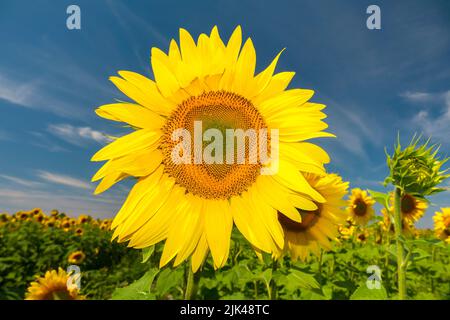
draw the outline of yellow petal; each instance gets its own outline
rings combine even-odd
[[[119,138],[106,146],[100,150],[92,157],[91,161],[101,161],[110,159],[120,157],[145,148],[154,149],[157,147],[156,143],[159,139],[161,135],[160,132],[147,129],[141,129]]]
[[[109,118],[113,120],[125,122],[135,127],[139,128],[156,129],[160,129],[164,124],[165,120],[157,114],[148,109],[141,107],[140,105],[128,103],[117,103],[111,104],[104,105],[100,107],[96,110],[96,113],[101,116],[105,113],[111,115],[114,119]]]
[[[225,200],[206,200],[204,208],[205,230],[208,244],[214,261],[214,266],[216,269],[222,267],[225,263],[228,257],[229,251],[230,239],[232,227],[232,216],[230,210],[229,203]]]

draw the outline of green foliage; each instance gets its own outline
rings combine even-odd
[[[85,252],[86,258],[80,265],[82,276],[81,281],[82,293],[92,299],[108,299],[115,287],[125,285],[143,274],[148,267],[139,263],[139,252],[135,250],[130,250],[123,244],[111,243],[111,233],[89,224],[83,225],[83,235],[79,236],[72,232],[57,228],[45,227],[36,222],[30,221],[23,222],[13,222],[0,225],[0,299],[23,299],[25,291],[30,282],[34,280],[36,275],[43,276],[46,271],[60,267],[66,269],[69,264],[67,260],[70,253],[79,250]]]
[[[0,299],[23,299],[26,288],[37,274],[42,275],[48,270],[68,266],[67,258],[70,252],[81,249],[87,256],[80,266],[82,274],[81,283],[81,293],[89,299],[183,299],[189,265],[187,263],[176,268],[169,266],[158,269],[163,244],[141,250],[131,249],[111,241],[111,233],[92,226],[85,226],[83,236],[79,236],[61,229],[45,228],[34,222],[18,222],[0,226]],[[274,296],[278,299],[396,299],[397,295],[395,250],[392,241],[376,244],[373,229],[366,243],[356,242],[354,238],[334,246],[332,250],[323,254],[321,259],[312,255],[308,261],[293,261],[287,256],[274,265],[269,255],[264,255],[262,260],[258,259],[253,250],[237,232],[233,232],[230,254],[227,264],[220,270],[214,270],[211,257],[207,258],[206,262],[195,276],[196,282],[194,299],[267,299]],[[450,247],[433,238],[433,233],[428,233],[417,239],[403,238],[404,243],[410,255],[407,271],[408,296],[412,299],[450,299]],[[369,275],[366,271],[369,265],[377,265],[381,268],[382,289],[367,289],[366,282]]]

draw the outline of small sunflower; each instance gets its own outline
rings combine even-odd
[[[338,229],[339,233],[339,238],[345,240],[346,240],[350,239],[353,235],[355,231],[355,227],[351,225],[349,226],[339,225]]]
[[[59,211],[55,209],[53,209],[52,211],[51,209],[50,215],[55,217],[59,215]]]
[[[89,222],[90,218],[88,215],[82,214],[78,217],[77,221],[78,223],[79,224],[83,224]]]
[[[113,237],[121,241],[129,241],[130,247],[145,248],[166,239],[160,267],[174,259],[174,267],[192,255],[192,269],[197,270],[210,249],[215,269],[223,266],[227,261],[233,222],[254,247],[271,254],[284,245],[283,231],[277,220],[277,212],[281,211],[299,223],[301,218],[295,207],[309,211],[319,210],[318,204],[323,204],[325,200],[305,179],[303,172],[324,174],[323,164],[330,162],[327,153],[319,147],[306,141],[312,138],[334,136],[322,131],[328,127],[322,120],[327,116],[321,112],[325,105],[309,102],[314,91],[302,89],[286,89],[295,73],[291,72],[274,73],[281,51],[266,69],[255,75],[256,53],[251,38],[247,39],[242,47],[242,29],[237,26],[226,45],[215,26],[209,35],[201,34],[196,42],[186,30],[180,28],[180,41],[171,40],[168,55],[156,47],[151,50],[151,63],[155,81],[130,71],[120,71],[119,76],[109,78],[121,91],[135,102],[121,102],[102,106],[96,111],[99,116],[110,120],[128,123],[135,131],[112,142],[94,155],[92,161],[107,161],[95,175],[93,181],[101,180],[95,191],[100,193],[127,177],[138,177],[137,182],[112,223]],[[272,175],[261,175],[262,169],[272,168],[273,162],[251,161],[249,153],[235,155],[245,161],[225,162],[222,155],[216,163],[197,162],[197,154],[180,152],[189,161],[180,164],[173,160],[173,152],[179,150],[173,136],[181,127],[194,137],[197,122],[202,122],[201,135],[209,129],[267,131],[269,143],[273,141],[272,130],[278,130],[278,171]]]
[[[16,216],[18,220],[25,221],[29,219],[30,215],[28,212],[20,211],[16,213]]]
[[[41,223],[45,220],[46,216],[41,212],[39,213],[34,215],[34,220],[40,223]]]
[[[71,264],[80,264],[85,260],[86,256],[83,251],[75,251],[70,254],[68,258],[68,262]]]
[[[357,188],[351,190],[351,195],[348,201],[348,205],[347,210],[352,220],[355,224],[363,226],[367,224],[371,220],[375,213],[373,206],[375,202],[373,198],[364,190]]]
[[[36,215],[34,216],[41,214],[43,214],[42,209],[38,208],[35,208],[29,211],[30,215]]]
[[[450,244],[450,207],[446,207],[448,208],[443,208],[442,207],[441,212],[436,212],[434,218],[433,216],[435,233],[438,238]]]
[[[48,227],[57,227],[56,220],[54,217],[52,217],[50,218],[44,222],[44,225]]]
[[[108,219],[103,220],[100,224],[100,229],[105,230],[109,230],[111,229],[111,225],[112,221]]]
[[[76,229],[75,229],[74,233],[78,236],[82,236],[84,232],[82,228],[78,228]]]
[[[394,223],[393,218],[393,214],[392,210],[388,212],[384,207],[381,211],[383,218],[383,219],[380,223],[382,229],[387,232],[395,233]],[[402,219],[402,231],[403,235],[408,236],[410,236],[414,234],[415,230],[414,223],[413,223],[408,219]]]
[[[424,200],[418,198],[406,193],[401,196],[400,206],[402,219],[406,220],[408,224],[414,223],[420,219],[424,214],[427,208],[427,202]],[[393,194],[390,199],[391,199],[391,206],[390,210],[393,210]]]
[[[62,228],[66,231],[68,231],[72,225],[70,219],[65,218],[61,223],[60,226]]]
[[[338,228],[340,224],[344,223],[347,217],[346,212],[341,209],[345,206],[345,202],[342,198],[347,194],[348,182],[343,182],[341,177],[335,174],[328,174],[323,176],[319,176],[312,174],[305,174],[307,181],[326,199],[326,203],[318,203],[318,209],[309,211],[297,209],[301,216],[301,222],[293,221],[286,215],[278,211],[278,219],[283,229],[285,237],[285,250],[289,251],[293,260],[299,259],[304,260],[308,257],[311,251],[318,256],[321,247],[330,251],[331,247],[330,239],[336,239],[339,234]],[[283,251],[281,249],[273,254],[276,258],[281,256]]]
[[[355,238],[357,242],[362,243],[366,243],[368,239],[370,234],[368,230],[366,229],[362,229],[364,230],[359,230],[361,231],[357,233]]]
[[[45,273],[44,277],[37,277],[36,281],[31,283],[27,290],[25,297],[26,300],[81,300],[85,298],[83,296],[79,295],[79,291],[77,287],[68,288],[67,284],[69,277],[65,271],[60,267],[58,271],[54,270],[48,271]]]

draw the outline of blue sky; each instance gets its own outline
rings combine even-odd
[[[178,28],[185,27],[195,36],[217,25],[223,38],[227,39],[237,24],[241,25],[245,36],[251,36],[257,49],[259,71],[283,48],[287,49],[280,60],[278,71],[292,70],[297,72],[291,86],[315,89],[313,101],[327,104],[329,130],[337,135],[337,139],[317,140],[333,157],[329,170],[339,173],[355,187],[381,190],[379,183],[386,175],[384,145],[391,149],[399,130],[405,142],[415,131],[433,136],[434,141],[442,144],[442,154],[449,154],[450,143],[450,2],[434,0],[372,1],[357,0],[345,1],[324,0],[296,1],[136,1],[31,1],[16,0],[0,2],[0,211],[14,211],[39,206],[46,210],[56,208],[74,215],[85,212],[101,217],[113,216],[125,197],[131,183],[124,183],[99,196],[92,196],[94,185],[88,181],[100,164],[89,162],[90,156],[106,142],[104,134],[118,135],[126,132],[121,126],[98,118],[94,113],[95,107],[123,97],[107,79],[119,70],[130,70],[151,76],[149,61],[150,48],[154,46],[167,50],[170,38],[178,38]],[[66,9],[72,3],[81,7],[82,30],[67,30],[66,25]],[[366,25],[366,9],[372,3],[381,7],[382,30],[367,30]],[[448,191],[429,199],[435,204],[418,226],[431,226],[431,217],[437,207],[450,205]]]

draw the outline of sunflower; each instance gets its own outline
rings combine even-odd
[[[347,240],[351,238],[355,230],[355,227],[351,225],[352,226],[348,226],[340,225],[338,227],[339,234],[339,238],[345,240]]]
[[[383,218],[383,219],[380,223],[383,230],[387,232],[391,232],[394,233],[395,231],[393,217],[393,213],[391,209],[390,210],[388,214],[388,212],[384,207],[381,211]],[[414,223],[412,222],[408,219],[402,219],[402,233],[406,236],[410,236],[414,234],[415,230]]]
[[[405,193],[401,196],[400,202],[400,206],[402,219],[407,221],[408,224],[414,223],[420,219],[424,214],[427,208],[427,202],[412,195]],[[390,206],[391,213],[393,209],[393,204],[394,198],[392,193],[390,199],[391,208]]]
[[[369,231],[366,229],[362,229],[361,231],[357,233],[355,238],[357,242],[362,243],[366,243],[370,234],[369,235]]]
[[[368,195],[367,191],[355,188],[351,190],[351,195],[348,201],[348,205],[347,210],[353,222],[358,225],[366,225],[371,219],[375,213],[373,206],[375,202],[373,198]]]
[[[61,223],[60,226],[62,228],[66,231],[70,230],[70,228],[72,225],[70,219],[65,218]]]
[[[317,203],[318,208],[315,210],[307,210],[297,209],[301,216],[301,222],[293,221],[286,215],[278,211],[278,219],[283,229],[285,237],[285,243],[284,247],[285,251],[289,251],[293,260],[299,259],[304,260],[308,257],[311,251],[318,256],[321,247],[328,250],[332,248],[329,239],[336,239],[339,234],[338,227],[345,222],[347,215],[342,209],[345,205],[343,198],[347,191],[348,183],[342,181],[342,178],[335,174],[329,174],[321,176],[310,174],[304,174],[307,181],[326,199],[326,203]],[[276,258],[281,257],[283,251],[281,249],[273,254]]]
[[[111,228],[111,223],[112,221],[108,219],[106,219],[101,222],[99,227],[101,228],[99,229],[106,230],[110,230]]]
[[[42,210],[39,208],[35,208],[29,211],[30,215],[36,215],[43,214]]]
[[[54,270],[48,271],[46,272],[44,277],[38,277],[35,282],[32,282],[28,288],[25,297],[26,300],[81,300],[85,298],[79,294],[79,289],[75,286],[69,288],[67,284],[69,277],[65,271],[60,267],[58,271]]]
[[[18,220],[27,221],[30,216],[30,214],[28,212],[20,211],[16,213],[16,216]]]
[[[192,268],[196,272],[210,249],[215,269],[223,266],[227,261],[233,222],[254,247],[269,253],[277,251],[285,245],[283,231],[276,214],[280,210],[291,219],[299,223],[302,217],[296,208],[309,211],[319,210],[319,205],[326,199],[309,185],[302,172],[324,174],[323,164],[329,162],[329,157],[323,149],[307,141],[312,138],[334,136],[322,131],[328,126],[322,121],[326,116],[321,111],[325,105],[308,102],[314,92],[306,89],[286,89],[294,75],[293,71],[273,74],[281,52],[274,59],[266,69],[255,75],[256,55],[252,40],[247,38],[243,46],[241,28],[237,26],[226,45],[222,40],[216,26],[209,35],[201,34],[196,42],[186,30],[180,28],[180,41],[171,40],[168,55],[156,47],[151,50],[151,63],[155,81],[130,71],[119,71],[120,77],[110,77],[111,81],[134,102],[121,102],[101,106],[96,111],[99,116],[110,120],[124,122],[136,130],[115,140],[94,155],[92,161],[107,161],[93,177],[93,181],[101,180],[95,192],[100,193],[119,181],[130,176],[139,178],[112,223],[113,237],[121,241],[129,241],[129,246],[143,249],[166,239],[160,267],[174,259],[174,267],[192,255]],[[202,161],[203,141],[198,142],[197,136],[205,138],[208,129],[226,133],[227,129],[267,133],[265,141],[272,161],[252,156],[248,145],[244,151],[229,157],[229,161],[224,162],[224,154],[214,148],[214,163]],[[194,141],[184,140],[185,150],[173,139],[180,130],[194,137]],[[195,152],[186,151],[194,145]]]
[[[52,211],[51,209],[50,215],[55,217],[59,215],[59,211],[55,209],[53,209]]]
[[[72,264],[80,264],[85,260],[86,256],[83,251],[75,251],[70,254],[68,258],[68,262]]]
[[[76,229],[75,229],[74,233],[76,234],[74,235],[80,236],[84,235],[82,234],[84,233],[82,228],[78,228]]]
[[[448,207],[446,208],[442,208],[441,211],[443,212],[436,212],[434,218],[433,216],[435,233],[438,238],[450,244],[450,208]]]
[[[78,221],[78,225],[79,224],[87,223],[90,219],[90,217],[88,215],[82,214],[78,217],[77,223]]]

